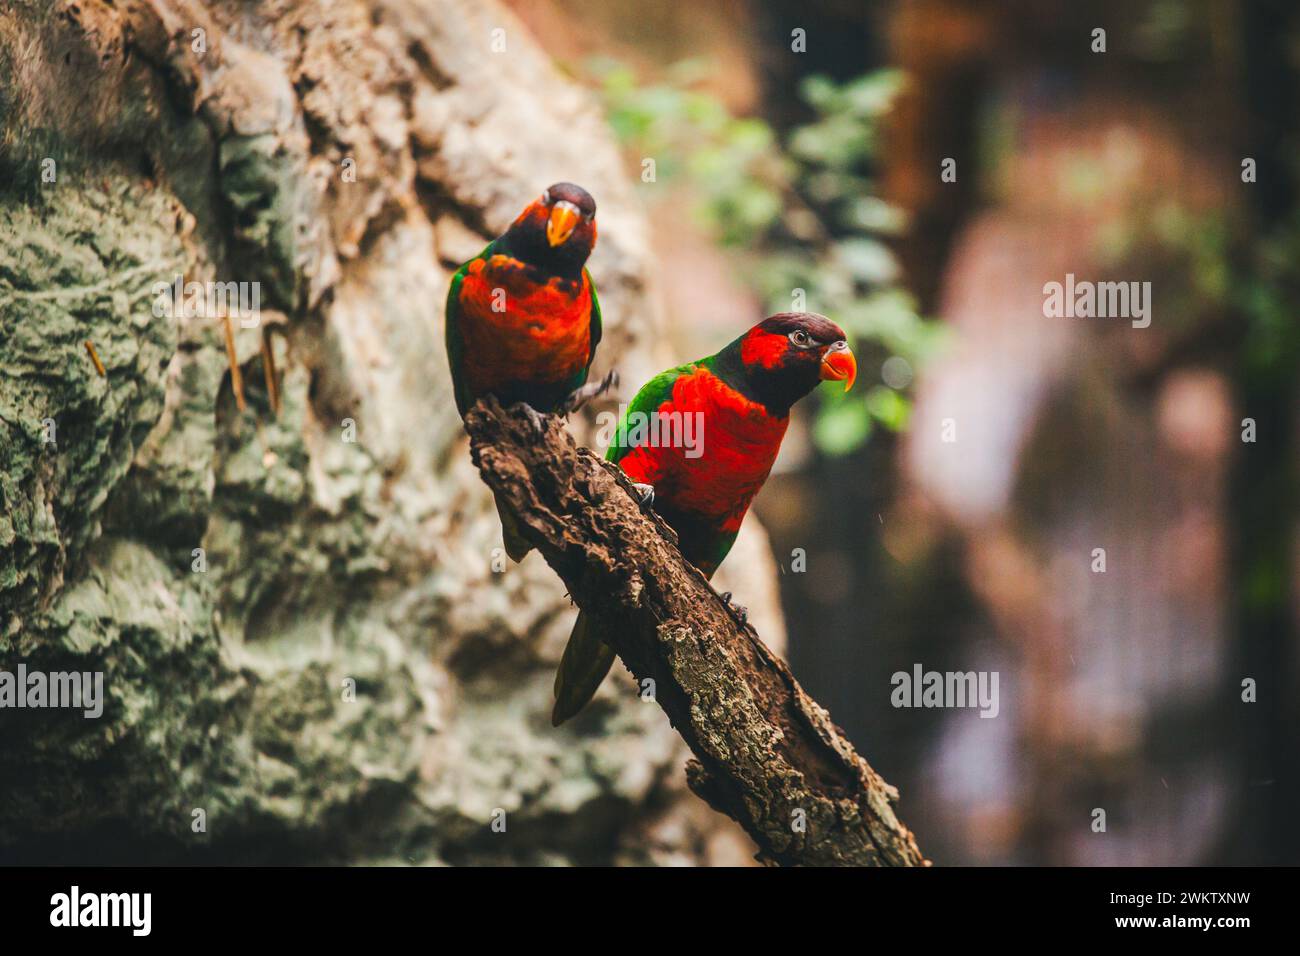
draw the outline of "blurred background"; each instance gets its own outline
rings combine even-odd
[[[830,315],[853,333],[862,361],[858,388],[847,398],[819,390],[816,409],[800,418],[756,510],[772,539],[795,674],[903,795],[900,812],[936,862],[973,864],[1227,864],[1300,862],[1300,686],[1297,491],[1299,381],[1300,18],[1289,2],[880,2],[646,2],[593,6],[570,0],[510,0],[547,50],[600,95],[631,164],[653,158],[656,182],[640,182],[681,355],[708,354],[762,314],[800,306]],[[990,721],[972,711],[893,709],[890,674],[925,669],[1000,672],[1002,712]],[[1043,317],[1043,284],[1066,277],[1152,282],[1153,322]],[[1107,835],[1091,832],[1092,809],[1107,810]],[[1243,703],[1244,679],[1257,681],[1258,700]],[[794,549],[806,549],[806,573],[795,572]],[[1105,548],[1105,573],[1095,572],[1094,548]],[[940,440],[950,417],[958,440]]]
[[[596,368],[619,367],[626,398],[655,371],[714,351],[771,311],[819,310],[851,331],[860,369],[852,394],[823,389],[799,407],[775,471],[718,579],[901,799],[896,810],[935,864],[1300,864],[1300,527],[1297,522],[1300,421],[1300,10],[1292,0],[880,0],[330,0],[16,1],[0,9],[0,665],[105,672],[107,700],[100,720],[52,710],[0,712],[0,862],[719,865],[751,862],[748,838],[684,789],[684,744],[618,666],[590,708],[559,731],[549,727],[552,677],[575,611],[540,558],[501,568],[499,525],[452,406],[441,337],[448,278],[551,181],[579,181],[598,198],[600,239],[591,262],[607,325]],[[150,317],[152,283],[186,278],[260,282],[265,324],[224,337],[219,321]],[[891,707],[892,675],[915,669],[998,673],[1000,713]],[[1151,322],[1044,316],[1044,285],[1067,278],[1152,283]]]

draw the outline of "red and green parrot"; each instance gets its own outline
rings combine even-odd
[[[716,354],[658,374],[641,389],[623,415],[605,458],[618,464],[654,509],[676,531],[683,556],[711,578],[732,546],[751,501],[765,481],[776,458],[788,424],[791,406],[825,380],[843,381],[847,392],[856,377],[856,363],[843,330],[824,316],[812,313],[781,313],[765,319]],[[581,611],[557,672],[552,723],[557,726],[577,713],[591,699],[613,662],[615,655]],[[701,429],[692,442],[669,441],[674,414],[693,415]],[[658,415],[661,428],[646,427],[648,417]]]
[[[601,315],[594,284],[584,265],[596,243],[595,201],[585,189],[570,183],[556,183],[525,209],[502,235],[488,244],[478,255],[461,266],[452,279],[447,300],[445,337],[456,405],[462,418],[478,399],[492,394],[504,405],[522,402],[535,413],[569,413],[617,381],[612,372],[599,384],[587,385],[588,375],[602,332]],[[498,504],[507,554],[518,562],[529,550],[506,511]]]

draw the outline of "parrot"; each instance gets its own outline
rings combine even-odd
[[[771,471],[788,425],[791,406],[825,380],[843,381],[846,392],[856,379],[856,361],[843,330],[822,314],[788,311],[767,317],[714,355],[664,371],[645,384],[624,411],[605,456],[633,482],[639,496],[676,532],[682,555],[710,579],[731,549],[751,502]],[[574,715],[592,698],[616,656],[581,610],[556,673],[552,724],[556,727]],[[663,440],[665,417],[679,412],[682,424],[692,414],[701,427],[693,443]],[[647,417],[657,415],[661,424],[656,442],[654,430],[646,426]]]
[[[551,186],[523,210],[505,232],[457,270],[451,281],[446,304],[445,340],[456,406],[462,418],[478,399],[492,394],[504,405],[523,402],[538,432],[542,431],[541,414],[568,414],[618,382],[612,370],[599,385],[586,382],[602,333],[601,312],[594,284],[585,264],[596,243],[595,200],[584,188],[564,181]],[[517,531],[517,526],[498,498],[505,550],[517,562],[531,549]]]

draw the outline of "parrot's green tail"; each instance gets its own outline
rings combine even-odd
[[[555,702],[552,714],[552,725],[558,726],[579,712],[593,696],[611,667],[616,654],[601,639],[585,613],[580,611],[558,669],[554,686]]]
[[[518,524],[506,506],[497,497],[496,502],[497,509],[501,523],[505,550],[509,557],[516,563],[522,561],[532,548],[523,538],[518,529]]]

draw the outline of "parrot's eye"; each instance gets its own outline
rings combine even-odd
[[[551,203],[551,199],[549,189],[543,192],[541,199],[542,204],[549,206]]]
[[[802,348],[807,348],[812,342],[811,338],[807,332],[801,329],[790,332],[790,341],[796,346]]]

